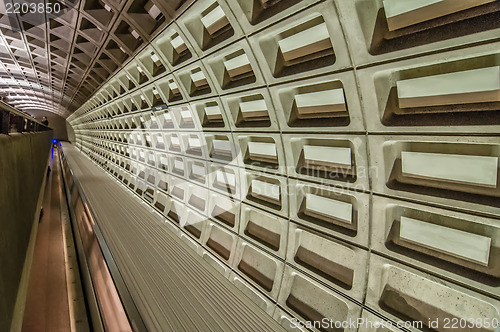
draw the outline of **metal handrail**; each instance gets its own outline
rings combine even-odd
[[[98,223],[92,221],[92,230],[98,241],[99,247],[117,290],[122,301],[123,307],[127,315],[133,331],[137,332],[148,331],[135,303],[124,281],[121,273],[117,266],[114,258],[105,240]],[[86,215],[91,219],[98,220],[87,198],[78,178],[70,167],[65,155],[64,154],[62,144],[58,144],[58,148],[61,158],[59,158],[68,205],[73,223],[73,229],[75,233],[78,244],[77,248],[84,264],[87,264],[87,259],[85,256],[85,249],[76,220],[75,208],[69,203],[73,200],[72,195],[78,195],[82,201]],[[87,300],[92,301],[91,305],[94,306],[89,314],[95,313],[92,322],[95,331],[104,331],[102,316],[98,306],[98,298],[99,294],[94,290],[91,279],[88,284],[93,293],[87,293]],[[65,168],[65,163],[69,169],[69,174],[72,178],[77,190],[73,192],[70,188]],[[91,271],[87,265],[85,272],[88,273],[88,278],[91,278]]]
[[[51,130],[51,128],[45,125],[41,122],[34,118],[16,109],[10,105],[0,100],[0,134],[8,134],[12,132],[11,129],[15,124],[15,132],[35,132]],[[13,122],[10,115],[15,115],[14,121]]]

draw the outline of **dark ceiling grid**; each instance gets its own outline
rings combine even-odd
[[[34,65],[31,61],[30,51],[21,33],[2,27],[2,40],[5,46],[11,61],[9,61],[9,66],[5,66],[8,74],[11,80],[16,82],[19,88],[15,89],[11,86],[8,87],[10,96],[10,90],[14,90],[12,97],[13,102],[17,104],[25,102],[24,100],[24,96],[30,97],[30,103],[40,104],[43,107],[38,95],[32,85],[34,83],[42,86],[38,78],[35,74]],[[30,78],[27,71],[32,71]],[[7,62],[5,58],[1,61]],[[24,87],[21,82],[25,82]]]
[[[79,5],[78,1],[62,1],[61,4],[70,8],[65,14],[58,17],[46,14],[46,21],[48,26],[47,31],[47,36],[50,58],[49,64],[52,80],[51,85],[53,92],[55,90],[60,92],[59,100],[56,104],[62,105],[65,92],[63,88],[66,78],[66,72],[68,64],[68,58],[75,32],[74,25],[75,20],[75,15],[78,16],[78,11],[74,9]]]
[[[78,24],[80,17],[80,11],[81,2],[77,0],[73,2],[73,7],[78,9],[73,9],[73,13],[72,17],[68,14],[65,19],[71,20],[69,25],[74,27],[73,32],[70,39],[70,43],[69,50],[64,56],[66,60],[65,65],[63,79],[61,86],[62,96],[61,94],[60,105],[67,106],[67,99],[68,87],[70,92],[77,87],[74,86],[79,82],[74,82],[75,78],[72,72],[71,76],[69,71],[72,64],[72,55],[74,52],[74,46],[77,33],[76,34],[77,29],[76,24]],[[51,27],[57,23],[57,25],[62,25],[54,28],[54,32],[56,35],[58,31],[64,27],[64,24],[54,18],[50,22]]]
[[[104,48],[99,51],[99,57],[103,53],[120,65],[107,75],[105,79],[95,69],[96,62],[101,66],[96,69],[104,67],[102,58],[96,57],[92,65],[92,70],[89,69],[76,94],[69,109],[72,112],[78,108],[121,67],[147,46],[152,39],[172,21],[185,10],[193,1],[189,1],[145,0],[128,0],[121,8],[116,20],[110,29],[111,33],[105,41]],[[163,16],[163,20],[160,15],[157,23],[154,23],[146,8],[150,8],[153,3]],[[114,1],[108,0],[102,3],[107,3],[110,8],[117,5]],[[134,43],[134,39],[132,29],[141,40],[139,43]],[[90,84],[91,79],[95,84]],[[116,91],[119,95],[121,91]]]
[[[152,39],[188,7],[193,1],[177,0],[63,0],[57,2],[63,6],[63,14],[20,14],[6,15],[5,2],[0,3],[0,21],[2,46],[0,52],[2,63],[0,76],[4,82],[0,89],[0,96],[7,96],[7,101],[22,110],[28,111],[38,109],[47,110],[66,117],[78,108],[121,67],[147,46]],[[126,86],[110,86],[111,96],[101,96],[102,103],[115,95],[121,95]],[[55,4],[50,0],[37,0],[41,2]]]
[[[118,68],[135,53],[133,50],[128,49],[128,45],[121,39],[116,34],[118,27],[123,28],[121,16],[124,6],[110,1],[104,4],[116,12],[111,17],[105,18],[103,9],[88,9],[93,8],[90,4],[95,5],[96,1],[92,0],[87,0],[84,12],[90,12],[94,13],[97,10],[101,12],[96,23],[101,25],[101,27],[113,32],[109,34],[98,52],[99,56],[94,58],[89,66],[85,75],[86,79],[81,82],[77,93],[73,98],[72,110],[77,108],[89,98],[112,74]],[[110,63],[116,64],[116,69],[109,68]],[[103,60],[103,55],[109,58]],[[120,57],[120,51],[122,53],[121,60]],[[125,31],[121,31],[125,36]],[[110,43],[112,47],[109,48]]]
[[[23,100],[19,100],[12,98],[9,102],[21,109],[27,111],[34,109],[44,109],[65,116],[69,115],[67,111],[58,107],[59,103],[56,97],[57,92],[62,95],[56,80],[61,81],[65,73],[53,73],[52,65],[56,69],[57,68],[65,65],[65,59],[60,57],[59,49],[52,45],[57,45],[61,46],[60,36],[57,32],[53,32],[52,28],[61,30],[61,26],[65,25],[65,31],[68,31],[68,24],[57,24],[50,26],[46,22],[53,22],[52,15],[29,14],[15,14],[8,20],[2,21],[3,25],[3,34],[16,39],[17,46],[16,51],[11,50],[14,47],[9,47],[12,57],[17,63],[19,67],[24,68],[23,73],[30,86],[31,91],[21,87],[17,93]],[[22,56],[16,56],[16,52],[20,55],[20,51],[21,45],[26,53],[26,61],[22,60]],[[37,84],[37,89],[34,88],[31,83]],[[34,96],[38,101],[36,104],[34,100]],[[24,33],[13,31],[16,29]],[[35,103],[31,107],[28,103]],[[51,45],[46,41],[51,40]],[[43,95],[43,101],[39,100]],[[14,28],[10,27],[14,24]]]
[[[19,24],[25,32],[29,29],[37,31],[37,28],[41,28],[43,25],[43,38],[46,43],[39,42],[39,40],[33,37],[32,42],[34,44],[38,44],[41,48],[45,49],[46,55],[45,59],[46,63],[46,70],[48,74],[48,78],[49,82],[45,83],[49,86],[49,91],[45,92],[45,94],[49,93],[49,98],[51,101],[51,111],[59,109],[56,97],[56,93],[57,89],[54,88],[54,78],[52,72],[52,65],[51,63],[52,57],[49,43],[47,42],[49,39],[49,27],[44,19],[44,15],[33,14],[21,15],[18,14],[17,17]],[[63,114],[65,114],[64,109],[57,110]],[[26,44],[28,45],[28,38],[26,38]],[[44,59],[39,60],[43,61]]]
[[[73,110],[79,107],[90,95],[94,93],[101,84],[105,81],[106,77],[102,77],[103,73],[108,71],[101,64],[99,68],[94,68],[98,57],[102,52],[103,46],[107,44],[110,37],[110,31],[112,26],[121,12],[123,4],[112,2],[107,3],[95,0],[82,1],[81,11],[82,17],[99,29],[105,33],[101,38],[101,44],[96,44],[92,43],[92,38],[85,33],[89,39],[82,36],[77,42],[77,46],[82,49],[83,53],[89,55],[88,62],[84,63],[84,72],[75,92],[70,98],[71,102],[69,108]],[[119,62],[117,67],[122,64]],[[109,76],[110,73],[104,75]]]

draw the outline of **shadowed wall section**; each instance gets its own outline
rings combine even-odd
[[[34,218],[37,212],[40,189],[45,174],[52,135],[51,131],[37,133],[23,134],[0,135],[0,268],[0,331],[9,331],[12,319],[15,304],[26,255]]]

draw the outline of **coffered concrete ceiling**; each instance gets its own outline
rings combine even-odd
[[[45,110],[67,117],[91,96],[101,84],[135,54],[177,14],[177,10],[184,4],[184,0],[65,0],[57,1],[31,0],[25,1],[31,7],[20,8],[22,13],[8,13],[14,11],[14,0],[2,0],[0,4],[0,96],[16,108],[28,112],[35,110]],[[37,5],[37,12],[31,14],[32,3]]]

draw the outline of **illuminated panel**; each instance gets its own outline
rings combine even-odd
[[[400,237],[404,240],[433,249],[461,258],[477,262],[486,265],[488,264],[491,244],[491,238],[486,237],[442,226],[429,223],[411,218],[401,217]]]
[[[492,2],[496,0],[418,0],[384,0],[383,2],[389,28],[390,31],[395,30],[419,23],[439,17],[454,13],[484,4]]]
[[[306,196],[306,209],[305,213],[314,216],[324,219],[325,217],[337,220],[351,224],[352,222],[352,204],[308,193]]]
[[[450,182],[471,184],[481,186],[496,187],[497,179],[498,157],[474,156],[465,155],[445,154],[410,152],[402,152],[402,169],[403,175],[412,177],[434,179]]]
[[[500,66],[492,67],[431,76],[399,81],[397,83],[398,98],[400,107],[405,108],[446,105],[475,103],[500,101]]]

